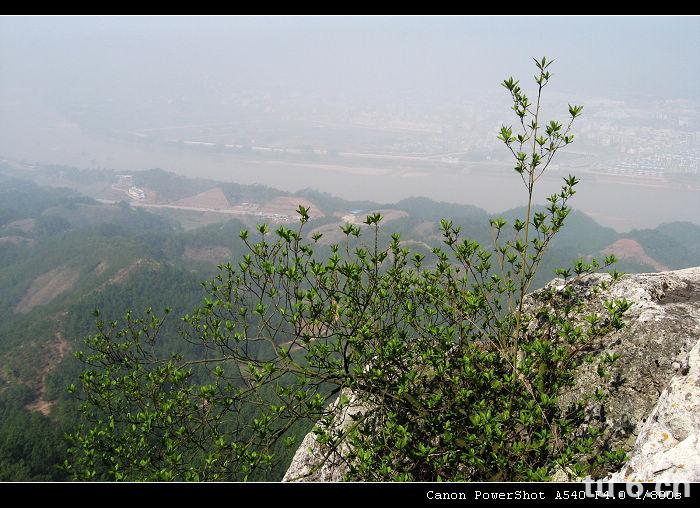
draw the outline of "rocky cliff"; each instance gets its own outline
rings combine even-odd
[[[611,373],[616,381],[611,394],[604,404],[590,410],[606,420],[607,430],[605,438],[612,447],[621,448],[628,453],[628,460],[621,470],[611,474],[615,481],[635,480],[654,481],[700,481],[700,293],[700,267],[656,273],[626,275],[610,287],[606,295],[591,297],[591,305],[598,305],[602,299],[627,298],[633,305],[625,316],[626,325],[621,331],[608,335],[596,347],[621,356]],[[317,442],[313,433],[308,433],[297,451],[283,481],[338,481],[347,470],[340,452],[331,452]],[[582,389],[598,382],[594,367],[580,368],[576,384]],[[341,428],[353,422],[352,414],[368,409],[353,405],[338,414],[333,425]],[[577,397],[576,389],[567,396]]]

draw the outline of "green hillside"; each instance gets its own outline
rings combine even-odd
[[[640,243],[647,252],[653,253],[653,257],[671,269],[678,269],[696,265],[700,259],[700,225],[688,222],[663,223],[655,229],[633,230],[628,236]]]

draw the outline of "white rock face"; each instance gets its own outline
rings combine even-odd
[[[342,443],[336,448],[320,444],[317,440],[313,431],[307,434],[298,448],[288,469],[283,478],[282,482],[335,482],[342,481],[345,474],[348,470],[348,466],[343,457],[348,451],[349,447],[347,443]],[[368,412],[368,408],[361,404],[352,393],[344,390],[340,394],[349,398],[349,403],[340,410],[335,409],[335,415],[328,429],[332,435],[339,436],[352,425]],[[340,397],[332,404],[331,409],[337,408]]]
[[[655,273],[626,275],[605,294],[604,298],[625,298],[634,304],[624,316],[625,328],[605,338],[602,349],[622,355],[613,370],[620,380],[620,385],[614,389],[606,402],[605,420],[610,431],[608,435],[612,448],[623,448],[630,458],[621,469],[610,476],[613,481],[683,482],[700,480],[700,266],[687,269]],[[591,371],[582,371],[577,374],[577,384],[583,387],[598,382]]]
[[[623,318],[626,325],[621,331],[605,336],[596,348],[620,355],[620,359],[610,370],[616,382],[605,405],[604,411],[600,411],[608,429],[606,436],[612,448],[622,448],[629,454],[662,393],[676,374],[687,367],[689,353],[700,340],[700,267],[664,272],[626,275],[603,295],[602,299],[625,298],[633,304]],[[576,374],[577,387],[566,397],[576,399],[583,393],[600,384],[595,368],[582,366]],[[601,417],[595,410],[595,418]]]
[[[700,341],[689,353],[686,365],[679,365],[679,371],[662,394],[656,406],[642,428],[628,462],[617,472],[611,476],[612,481],[661,482],[700,482]]]

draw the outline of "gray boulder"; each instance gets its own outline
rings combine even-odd
[[[627,463],[610,477],[611,481],[660,482],[700,482],[700,341],[693,348],[687,358],[687,363],[678,364],[678,371],[662,394],[652,412],[643,425]]]
[[[602,420],[606,423],[605,444],[612,449],[622,449],[629,453],[633,448],[640,433],[661,395],[677,372],[687,368],[689,351],[700,341],[700,267],[667,272],[626,275],[603,294],[591,298],[590,305],[595,308],[600,306],[604,299],[625,298],[634,303],[624,316],[626,326],[618,332],[604,336],[600,343],[593,345],[594,349],[620,355],[619,361],[609,370],[614,380],[609,398],[602,404],[589,407],[589,418]],[[575,399],[601,384],[596,365],[583,364],[576,373],[576,388],[562,398]],[[607,276],[599,275],[595,279]]]

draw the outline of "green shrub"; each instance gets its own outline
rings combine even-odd
[[[98,333],[85,341],[90,351],[78,355],[87,365],[78,388],[86,421],[71,434],[70,458],[65,465],[77,479],[156,480],[244,480],[264,477],[294,450],[306,429],[300,422],[316,422],[316,437],[329,451],[346,444],[347,478],[363,480],[544,480],[558,467],[570,466],[578,474],[615,465],[622,457],[610,450],[590,460],[600,430],[593,424],[582,426],[586,398],[565,406],[559,398],[574,382],[574,371],[591,341],[623,326],[621,317],[630,304],[623,300],[608,301],[604,313],[588,312],[576,282],[616,261],[611,256],[602,263],[578,261],[570,268],[557,271],[564,280],[558,289],[550,286],[526,298],[545,251],[565,222],[578,179],[569,175],[543,211],[534,210],[533,190],[557,152],[573,141],[572,126],[583,107],[570,105],[568,123],[541,120],[541,93],[550,80],[549,60],[536,61],[536,100],[532,104],[513,77],[502,82],[512,99],[519,127],[502,126],[499,138],[513,155],[516,175],[522,180],[528,200],[525,215],[509,224],[501,218],[491,220],[492,240],[487,247],[467,238],[448,220],[441,221],[443,245],[432,250],[436,262],[429,265],[422,254],[408,252],[397,233],[387,248],[379,248],[380,213],[368,216],[363,226],[348,224],[342,227],[346,240],[321,259],[314,251],[319,234],[305,241],[304,230],[309,210],[299,206],[300,224],[296,229],[258,225],[255,237],[245,230],[240,235],[248,251],[236,265],[221,266],[219,275],[204,285],[209,295],[192,315],[183,316],[183,338],[199,346],[199,355],[159,358],[154,349],[162,320],[149,311],[142,319],[127,315],[125,326],[98,321]],[[351,399],[365,408],[348,426],[332,426],[333,418]],[[590,397],[605,397],[605,372],[601,369],[601,387],[591,387]],[[609,282],[596,279],[587,291],[604,289]]]

